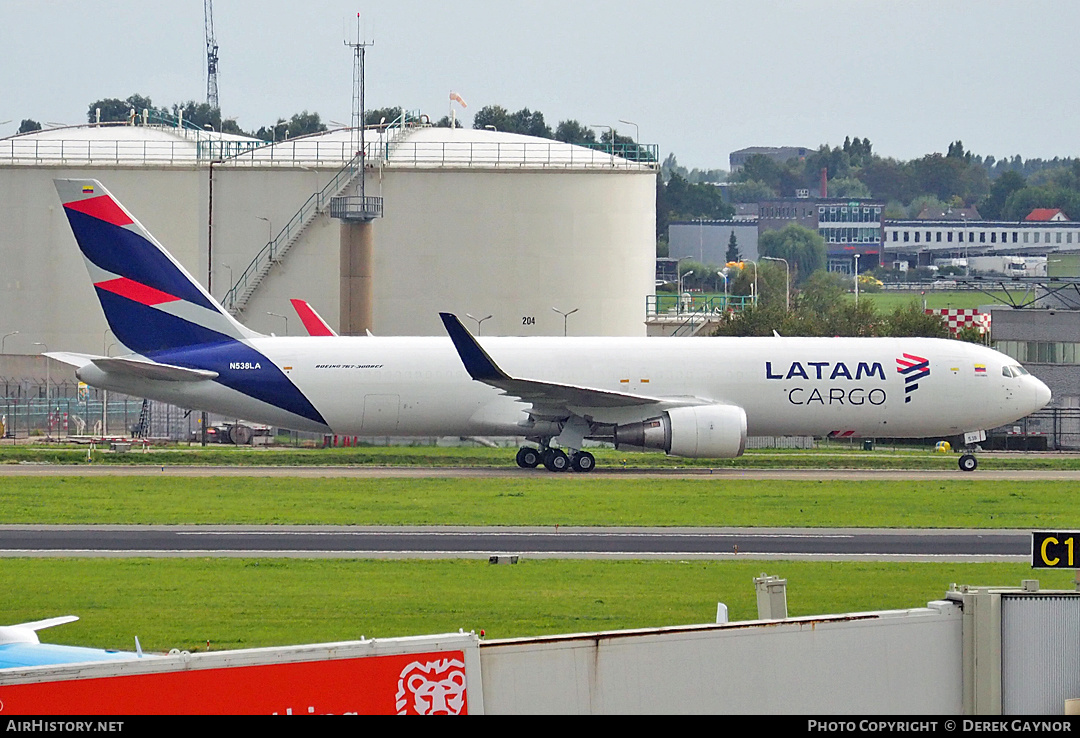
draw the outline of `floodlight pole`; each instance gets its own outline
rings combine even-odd
[[[790,313],[790,265],[786,259],[779,257],[762,256],[761,259],[766,260],[779,261],[785,264],[787,278],[786,283],[786,311]]]
[[[567,335],[567,320],[569,316],[577,312],[581,308],[575,308],[567,312],[564,312],[556,307],[552,307],[552,310],[559,314],[563,316],[564,320],[564,337],[568,336]]]

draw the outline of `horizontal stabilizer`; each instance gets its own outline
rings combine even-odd
[[[76,367],[81,367],[91,363],[96,359],[100,358],[104,358],[97,355],[84,354],[69,352],[46,352],[43,355],[53,360]]]
[[[220,375],[215,371],[193,369],[169,364],[159,363],[136,359],[116,357],[103,357],[94,359],[92,363],[103,371],[112,374],[128,375],[147,379],[163,381],[184,382],[200,381],[214,379]]]
[[[26,628],[35,631],[77,621],[79,620],[79,616],[70,615],[66,615],[35,621],[17,624],[15,627]]]

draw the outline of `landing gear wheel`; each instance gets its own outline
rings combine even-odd
[[[571,460],[571,468],[576,472],[586,473],[592,471],[595,467],[595,457],[589,452],[580,451],[573,456]]]
[[[569,468],[570,462],[569,458],[566,453],[559,449],[548,449],[543,456],[543,462],[546,469],[553,472],[561,472],[565,471]]]
[[[971,454],[963,454],[960,458],[958,463],[960,471],[969,472],[973,471],[977,468],[978,464],[976,457]]]
[[[541,461],[540,453],[537,449],[530,447],[520,447],[517,453],[516,460],[518,466],[522,468],[529,469],[537,467]]]

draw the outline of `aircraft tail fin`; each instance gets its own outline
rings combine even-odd
[[[142,355],[179,348],[251,338],[258,336],[235,320],[98,181],[91,179],[56,179],[55,185],[76,240],[82,253],[107,321],[117,339],[131,350]]]
[[[310,336],[336,336],[338,335],[322,317],[315,310],[310,304],[301,299],[291,299],[290,301],[301,320],[305,328]]]

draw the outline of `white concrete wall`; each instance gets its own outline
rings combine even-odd
[[[659,713],[820,714],[959,714],[962,710],[962,613],[957,605],[941,602],[924,609],[749,622],[482,643],[481,652],[485,707],[488,714],[642,714]]]
[[[550,308],[579,309],[568,321],[570,335],[644,335],[645,296],[652,291],[655,219],[655,182],[653,173],[609,171],[529,171],[386,169],[380,183],[378,173],[369,174],[368,194],[386,197],[386,216],[375,224],[376,272],[375,331],[383,335],[440,334],[439,310],[496,316],[483,324],[484,335],[554,335],[562,332],[562,318]],[[104,353],[115,340],[107,327],[51,181],[61,176],[98,178],[190,272],[205,283],[208,275],[209,173],[207,167],[76,167],[0,166],[0,334],[18,330],[5,344],[9,353],[39,353],[41,341],[51,350]],[[337,168],[238,168],[219,166],[214,169],[212,294],[219,300],[273,233],[278,232],[310,195],[329,181]],[[287,300],[304,297],[336,328],[338,317],[339,223],[320,215],[252,299],[241,319],[256,331],[284,333],[284,322],[265,313],[289,315],[289,333],[300,334],[301,325]]]
[[[193,275],[206,276],[206,173],[193,169],[148,170],[141,168],[94,168],[0,167],[0,335],[18,330],[20,335],[9,337],[4,345],[8,353],[39,353],[43,348],[32,344],[43,341],[53,351],[104,352],[116,340],[107,327],[76,243],[52,182],[54,178],[95,178],[100,180],[173,254]]]

